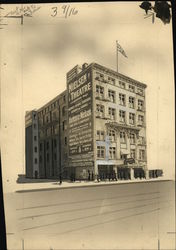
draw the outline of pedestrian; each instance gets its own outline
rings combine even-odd
[[[90,170],[88,170],[88,181],[90,181]]]
[[[92,182],[94,179],[94,174],[92,170],[92,176],[91,174],[92,178]]]
[[[60,181],[59,183],[61,186],[62,182],[62,174],[60,172]]]

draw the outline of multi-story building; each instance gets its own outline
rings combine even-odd
[[[147,172],[146,130],[146,118],[145,93],[146,85],[138,81],[95,63],[88,64],[84,63],[81,67],[77,65],[67,73],[67,90],[65,91],[40,109],[36,111],[38,122],[38,148],[39,168],[38,177],[43,178],[56,178],[61,174],[68,178],[73,175],[78,179],[87,179],[90,175],[94,177],[99,174],[101,178],[106,178],[115,174],[119,178],[125,179],[144,176]],[[25,164],[29,168],[31,164]]]
[[[37,111],[33,110],[33,111],[26,112],[25,121],[25,132],[26,136],[25,145],[26,166],[26,177],[31,178],[38,178],[39,176],[39,166],[38,147],[38,140],[39,142],[38,135],[38,124]]]
[[[45,178],[58,178],[63,172],[67,164],[67,112],[66,104],[67,102],[67,94],[65,90],[64,92],[59,95],[42,107],[35,112],[35,116],[37,121],[37,152],[33,144],[30,140],[28,134],[28,130],[26,130],[26,177]],[[33,152],[35,152],[37,157],[33,159],[36,161],[38,167],[37,171],[37,175],[31,175],[27,174],[35,165],[32,165],[29,160],[30,158],[29,149]],[[26,116],[26,122],[29,115],[28,113]]]
[[[146,168],[147,159],[146,154],[146,126],[145,103],[145,91],[146,85],[114,71],[95,63],[83,65],[82,69],[78,66],[74,67],[67,75],[68,107],[68,133],[69,167],[75,168],[76,178],[85,178],[91,172],[95,175],[99,174],[105,176],[113,173],[117,174],[119,178],[131,178],[134,176],[144,176]]]

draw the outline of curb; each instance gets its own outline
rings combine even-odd
[[[80,188],[87,188],[98,187],[111,186],[116,185],[133,184],[155,182],[160,182],[158,181],[164,182],[169,181],[173,181],[175,180],[168,179],[164,180],[160,179],[155,180],[151,179],[153,180],[138,181],[134,182],[126,182],[120,183],[117,181],[118,182],[108,183],[97,183],[89,185],[83,185],[85,184],[78,186],[66,186],[68,187],[59,186],[59,184],[58,183],[58,187],[41,188],[31,189],[21,190],[17,190],[14,192],[19,193],[26,193],[31,192],[46,191],[61,190],[65,189]]]

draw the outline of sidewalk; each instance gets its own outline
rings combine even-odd
[[[99,187],[107,185],[114,185],[125,184],[142,183],[149,182],[168,181],[172,181],[163,177],[157,177],[159,178],[149,179],[140,179],[128,180],[108,181],[99,181],[101,182],[93,181],[81,181],[71,182],[63,181],[61,185],[60,186],[59,182],[53,181],[45,183],[28,183],[18,184],[15,192],[20,193],[25,192],[44,191],[55,190],[72,188],[89,187]]]

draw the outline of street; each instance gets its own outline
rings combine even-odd
[[[120,250],[127,249],[133,250],[142,249],[165,249],[175,249],[175,218],[174,181],[157,181],[159,182],[139,183],[133,183],[129,184],[89,187],[71,188],[67,189],[5,194],[6,229],[7,233],[8,249],[26,249],[30,250],[35,249],[98,249],[116,249]]]

